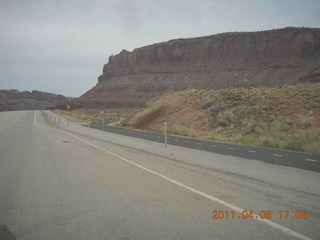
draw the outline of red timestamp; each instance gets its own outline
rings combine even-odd
[[[251,211],[244,210],[240,212],[231,211],[216,210],[212,211],[213,215],[212,214],[212,219],[270,219],[274,218],[283,219],[306,219],[309,217],[307,211],[308,210],[295,210],[297,211],[283,210],[277,211],[277,212],[269,210],[263,210],[257,211],[249,210]]]

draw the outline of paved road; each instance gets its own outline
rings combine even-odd
[[[84,128],[70,123],[66,125],[54,123],[39,112],[21,112],[0,112],[0,240],[5,235],[11,239],[115,239],[123,240],[144,239],[319,239],[320,207],[320,173],[272,164],[171,145],[166,148],[160,143]],[[255,215],[246,219],[249,211],[254,211]],[[303,211],[307,211],[307,219],[295,219],[303,217]],[[260,219],[264,217],[269,216],[269,220]]]
[[[180,136],[168,135],[168,144],[207,151],[227,155],[235,156],[255,160],[260,160],[267,163],[275,164],[285,166],[289,166],[312,171],[320,172],[320,155],[289,151],[265,148],[244,146],[245,145],[230,144],[226,143],[209,141],[191,138],[181,137]],[[105,131],[133,137],[140,138],[157,142],[164,142],[164,135],[162,134],[123,128],[110,126],[105,126]],[[92,124],[90,127],[103,130],[101,122],[96,124]]]

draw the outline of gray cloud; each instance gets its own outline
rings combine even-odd
[[[318,12],[320,5],[319,0],[268,0],[227,0],[223,1],[211,0],[92,0],[0,0],[0,27],[1,31],[0,46],[0,89],[9,89],[30,90],[34,89],[51,92],[59,93],[70,96],[79,96],[92,87],[97,83],[97,78],[102,72],[103,64],[107,63],[108,56],[119,52],[123,49],[132,50],[138,47],[177,38],[195,37],[230,31],[254,31],[294,26],[319,27],[320,19]]]

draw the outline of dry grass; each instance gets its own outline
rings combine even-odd
[[[72,121],[82,123],[86,123],[90,122],[92,123],[97,121],[103,119],[115,122],[122,121],[136,114],[139,110],[137,109],[75,109],[77,110],[70,111],[58,110],[54,110],[54,112],[63,117]]]
[[[192,137],[196,137],[195,133],[194,132],[188,125],[183,125],[176,124],[172,125],[169,129],[169,133],[175,135],[187,136]]]
[[[58,110],[54,110],[52,111],[59,115],[65,118],[75,122],[82,123],[86,123],[90,122],[91,123],[95,121],[95,118],[89,115],[81,113],[79,113],[71,111]]]

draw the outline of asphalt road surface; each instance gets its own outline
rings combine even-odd
[[[114,240],[155,239],[320,239],[320,172],[307,170],[297,166],[291,167],[211,152],[171,145],[166,148],[162,143],[86,128],[63,120],[57,121],[57,116],[32,111],[0,112],[0,239],[110,239]]]
[[[302,169],[320,172],[320,155],[307,153],[290,151],[266,148],[246,146],[242,145],[219,142],[210,141],[172,135],[167,135],[167,143],[171,145],[179,146],[206,151],[227,155],[240,157],[248,159],[259,160],[269,163],[300,168]],[[105,125],[104,129],[105,131],[131,137],[140,138],[157,142],[164,142],[164,134],[150,132],[124,128]],[[103,130],[102,121],[99,123],[91,124],[90,127],[93,128]],[[89,124],[84,126],[89,127]]]

